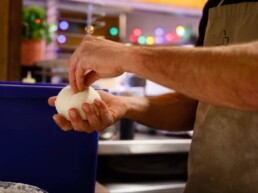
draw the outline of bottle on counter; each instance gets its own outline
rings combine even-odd
[[[24,78],[22,80],[23,83],[33,83],[31,84],[36,83],[36,79],[32,77],[31,71],[28,71],[27,74],[28,75]]]

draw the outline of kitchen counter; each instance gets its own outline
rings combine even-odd
[[[153,154],[160,153],[158,154],[171,153],[178,153],[189,152],[191,142],[191,138],[190,137],[186,138],[184,138],[177,136],[154,135],[150,135],[146,134],[136,133],[134,139],[132,140],[107,140],[109,141],[101,140],[99,141],[98,152],[99,155],[119,155],[142,154]]]
[[[141,183],[122,183],[116,184],[117,183],[105,185],[110,191],[110,193],[182,193],[185,187],[185,182],[173,182],[170,181],[166,182],[161,182]],[[103,193],[105,192],[100,192]]]
[[[183,191],[186,181],[186,174],[187,154],[189,151],[191,143],[191,135],[185,134],[166,134],[162,133],[152,134],[144,132],[135,132],[133,140],[120,140],[119,135],[110,140],[99,140],[98,151],[99,158],[98,159],[99,163],[98,176],[97,178],[110,193],[144,193],[142,192],[151,193],[178,193]],[[153,163],[155,168],[151,171],[149,169]],[[113,172],[112,177],[108,175]],[[160,162],[160,165],[154,165]],[[118,166],[117,163],[121,163]]]

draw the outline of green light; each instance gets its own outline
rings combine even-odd
[[[114,27],[110,28],[110,35],[113,36],[117,36],[119,31],[118,28]]]
[[[142,36],[141,35],[138,39],[138,43],[143,45],[144,44],[146,43],[146,37]]]

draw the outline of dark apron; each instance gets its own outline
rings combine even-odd
[[[189,175],[187,184],[184,193],[258,193],[258,112],[245,112],[211,105],[199,102],[193,138],[189,158]],[[206,31],[204,46],[220,46],[237,43],[248,42],[258,39],[258,3],[251,2],[247,3],[243,3],[220,6],[209,9],[209,18]]]

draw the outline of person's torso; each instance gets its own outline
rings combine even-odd
[[[258,193],[258,112],[248,112],[235,110],[207,104],[200,102],[198,106],[194,131],[189,160],[191,167],[185,193]],[[247,42],[258,40],[258,26],[256,23],[258,20],[258,2],[245,2],[234,4],[231,0],[226,1],[220,6],[209,9],[209,17],[205,34],[204,46],[225,46],[231,44]]]

